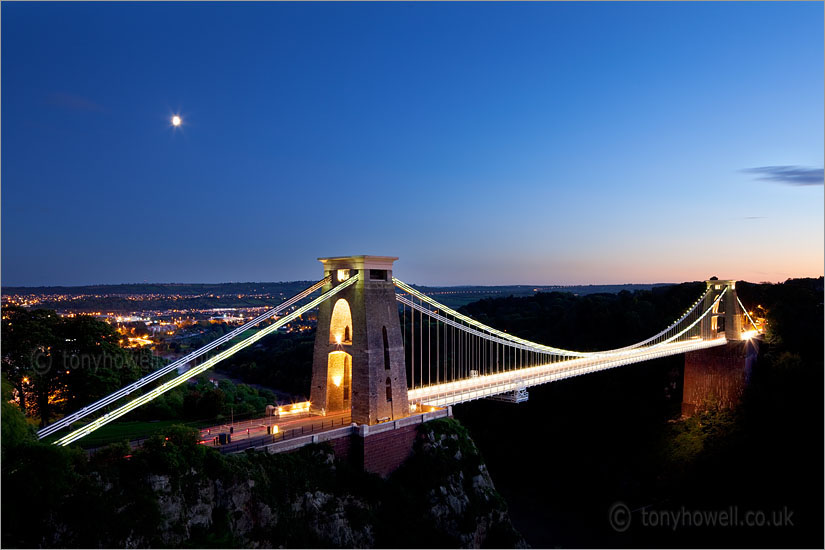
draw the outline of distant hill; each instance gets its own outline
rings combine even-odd
[[[284,288],[309,286],[315,281],[290,281],[286,282],[239,282],[217,283],[140,283],[72,286],[2,286],[2,295],[52,295],[56,294],[71,295],[149,295],[153,294],[189,296],[207,294],[257,294],[282,292]],[[439,293],[520,295],[553,291],[570,292],[578,294],[609,293],[617,293],[623,290],[633,291],[650,289],[656,286],[666,286],[674,283],[657,283],[653,284],[589,285],[516,285],[426,286],[412,285],[421,291],[435,294]]]
[[[277,294],[288,288],[307,287],[315,281],[292,281],[288,282],[192,283],[147,283],[125,284],[70,286],[39,286],[35,287],[15,286],[2,286],[2,295],[145,295],[168,295],[191,296],[210,294]]]
[[[650,290],[655,287],[669,286],[675,283],[656,283],[652,284],[587,285],[515,285],[493,286],[468,286],[436,287],[412,285],[418,290],[431,296],[445,305],[452,307],[459,307],[484,298],[513,296],[517,297],[530,296],[540,292],[566,292],[578,295],[605,293],[615,294],[624,291]]]
[[[172,309],[179,310],[198,310],[216,308],[234,308],[271,307],[296,294],[314,283],[310,281],[294,281],[275,283],[255,283],[180,284],[170,283],[40,287],[2,287],[3,297],[19,296],[30,307],[78,312],[105,312],[116,313]]]
[[[311,285],[313,281],[283,282],[203,283],[152,283],[76,286],[2,287],[2,296],[37,297],[35,307],[62,310],[69,307],[74,311],[98,311],[119,312],[171,308],[181,309],[192,308],[196,309],[226,307],[260,307],[274,305]],[[567,292],[579,295],[599,293],[616,293],[624,291],[648,290],[668,283],[651,284],[599,285],[578,285],[574,286],[544,285],[456,286],[413,286],[450,307],[459,307],[488,297],[529,296],[539,292]]]

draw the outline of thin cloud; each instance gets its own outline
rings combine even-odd
[[[795,186],[803,186],[822,185],[825,181],[825,170],[822,168],[812,168],[800,166],[787,165],[785,166],[768,166],[744,169],[743,172],[759,175],[758,180],[767,181]]]
[[[93,112],[106,112],[105,108],[91,100],[83,97],[59,92],[50,94],[47,98],[47,103],[51,105],[74,110]]]

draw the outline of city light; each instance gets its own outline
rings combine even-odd
[[[308,412],[310,409],[310,401],[306,401],[278,407],[278,415],[280,416],[303,413],[304,412]]]

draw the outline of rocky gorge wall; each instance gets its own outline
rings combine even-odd
[[[525,541],[512,527],[503,498],[498,495],[481,457],[465,429],[452,418],[419,425],[412,456],[387,479],[361,471],[335,458],[332,448],[324,444],[307,446],[295,452],[273,455],[256,452],[227,457],[196,444],[184,428],[167,439],[157,438],[127,459],[116,446],[86,462],[74,454],[70,475],[58,483],[64,490],[48,495],[30,491],[24,498],[41,504],[37,521],[3,509],[3,545],[46,547],[384,547],[524,547]],[[28,472],[24,468],[8,475],[4,472],[4,492],[22,489]]]

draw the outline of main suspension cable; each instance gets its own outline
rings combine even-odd
[[[189,363],[198,357],[241,334],[249,329],[274,316],[313,293],[331,281],[331,277],[327,277],[254,319],[202,347],[107,396],[41,429],[37,433],[38,438],[41,439],[63,428],[116,401],[138,389]]]
[[[201,364],[191,369],[145,394],[125,404],[91,423],[76,430],[56,441],[55,444],[65,446],[83,437],[136,408],[149,402],[167,391],[204,372],[219,362],[254,343],[288,323],[356,282],[358,275],[354,276],[289,314],[279,319],[274,323],[260,330],[254,334],[229,348],[208,359]]]

